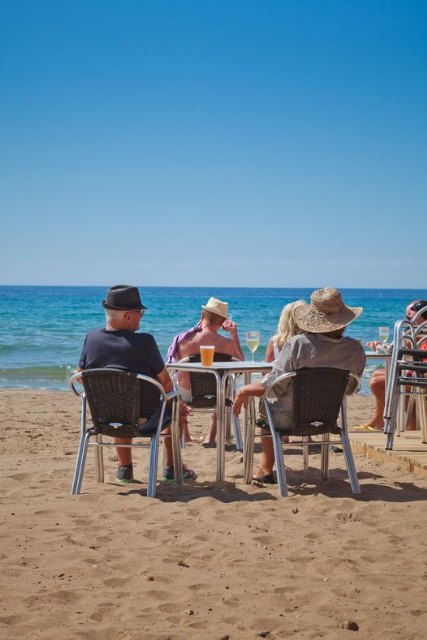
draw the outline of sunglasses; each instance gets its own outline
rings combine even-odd
[[[142,318],[144,314],[144,310],[142,309],[140,310],[129,310],[125,313],[136,313],[141,316]]]

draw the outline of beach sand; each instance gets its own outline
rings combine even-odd
[[[183,450],[183,460],[198,471],[199,478],[182,486],[159,486],[156,499],[145,497],[147,451],[136,452],[135,477],[143,481],[121,488],[112,483],[116,465],[109,450],[105,452],[106,484],[95,483],[93,451],[89,452],[81,496],[69,496],[79,432],[79,400],[66,392],[0,391],[1,422],[1,548],[1,584],[0,637],[5,640],[20,638],[42,639],[73,638],[97,640],[137,639],[160,640],[221,640],[300,638],[418,639],[424,636],[427,625],[426,481],[404,472],[397,466],[355,456],[363,495],[352,497],[341,454],[331,454],[331,479],[320,482],[318,454],[310,457],[312,468],[304,483],[300,472],[302,455],[294,447],[286,458],[291,497],[279,500],[276,486],[244,486],[240,452],[226,452],[226,482],[215,482],[215,449],[205,449],[196,441]],[[365,422],[373,406],[370,398],[356,397],[349,402],[349,425]],[[192,434],[200,439],[206,431],[207,417],[192,417]]]

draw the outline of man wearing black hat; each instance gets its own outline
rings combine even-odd
[[[137,286],[117,285],[108,290],[107,297],[102,303],[106,312],[106,327],[91,331],[86,336],[79,362],[79,370],[99,368],[113,368],[140,373],[158,380],[167,393],[174,388],[153,335],[145,333],[138,333],[140,322],[146,308],[142,303]],[[125,484],[133,481],[133,473],[131,448],[117,447],[119,463],[116,479],[118,483]],[[154,386],[146,382],[141,399],[141,418],[149,418],[159,406],[159,396]],[[173,466],[172,446],[170,438],[165,438],[166,458],[165,476],[170,477]],[[194,477],[195,473],[185,467],[184,478]],[[130,444],[131,440],[115,439],[116,444]]]

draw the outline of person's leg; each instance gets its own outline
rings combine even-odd
[[[119,462],[119,466],[116,473],[116,483],[123,485],[133,482],[134,478],[133,474],[132,455],[132,449],[129,447],[117,447],[116,450]],[[113,438],[114,442],[117,444],[132,444],[132,439]]]
[[[128,447],[117,447],[116,450],[120,466],[132,466],[132,449]],[[114,442],[117,444],[131,444],[133,439],[128,439],[114,438]]]
[[[174,479],[173,454],[171,431],[170,427],[168,427],[162,431],[164,446],[164,462],[163,477],[162,481],[167,482],[172,482]],[[183,471],[184,479],[197,479],[197,473],[192,469],[183,464]]]
[[[375,412],[369,423],[372,426],[381,429],[384,427],[384,422],[383,418],[385,399],[385,371],[382,369],[375,371],[371,378],[370,387],[376,401]]]
[[[185,443],[190,443],[192,440],[189,430],[188,421],[187,415],[180,415],[179,418],[179,431],[181,436],[181,438],[183,434]]]
[[[374,414],[370,420],[365,424],[356,429],[362,430],[383,429],[384,425],[383,417],[385,400],[385,373],[384,369],[379,369],[373,372],[369,385],[375,399],[375,407]]]
[[[193,415],[191,410],[183,401],[179,401],[179,428],[180,436],[184,435],[185,444],[191,442],[192,440],[189,430],[188,420],[188,416]]]
[[[203,445],[206,445],[215,444],[216,440],[217,424],[217,416],[216,412],[212,414],[211,415],[210,422],[210,426],[207,434],[203,442]]]
[[[170,426],[162,431],[164,447],[165,448],[164,455],[164,462],[165,466],[169,467],[173,467],[173,457],[172,442]]]
[[[262,451],[259,466],[256,472],[253,477],[255,479],[264,477],[272,474],[274,462],[274,453],[273,442],[270,431],[262,429],[261,435]]]

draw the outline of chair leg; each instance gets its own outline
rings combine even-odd
[[[277,480],[278,486],[279,495],[283,497],[288,497],[286,474],[284,462],[284,456],[282,448],[281,436],[281,432],[274,431],[272,434],[273,447],[275,460]]]
[[[343,449],[344,458],[346,463],[348,473],[353,494],[360,494],[361,492],[351,447],[348,435],[347,422],[346,397],[344,396],[341,408],[341,425],[340,436]]]
[[[405,398],[404,394],[399,394],[397,409],[396,422],[396,435],[399,436],[404,431],[406,427],[405,420]]]
[[[155,497],[156,492],[157,478],[158,459],[159,443],[159,434],[157,433],[152,436],[150,446],[150,455],[148,475],[147,494],[148,497]]]
[[[389,404],[390,407],[389,416],[384,418],[384,431],[387,435],[385,450],[392,450],[393,447],[394,435],[396,427],[397,416],[397,412],[399,399],[400,394],[398,385],[395,384],[392,392],[393,394]]]
[[[174,468],[174,475],[176,484],[183,484],[183,475],[181,451],[180,443],[179,426],[178,403],[175,399],[172,406],[171,436]]]
[[[416,405],[417,419],[420,425],[421,433],[421,438],[423,443],[427,443],[427,395],[421,392],[420,388],[416,396]]]
[[[392,450],[397,419],[397,414],[400,392],[396,377],[387,388],[386,399],[386,403],[384,413],[384,432],[387,436],[385,448],[387,450]]]
[[[329,476],[329,444],[325,444],[321,443],[321,474],[322,480],[327,480]],[[329,442],[330,436],[327,432],[322,435],[322,442]]]
[[[87,431],[81,438],[77,457],[74,476],[72,484],[71,495],[78,495],[80,492],[84,471],[90,434]]]
[[[247,408],[245,411],[245,418],[244,441],[243,445],[244,459],[244,481],[247,485],[251,483],[252,475],[254,450],[255,430],[255,406],[253,398],[250,398]]]
[[[356,469],[353,456],[349,439],[346,430],[343,429],[341,432],[341,441],[343,449],[343,452],[346,464],[350,482],[353,495],[354,494],[360,494],[361,492]]]
[[[97,482],[104,483],[104,469],[103,456],[102,437],[101,433],[96,435],[96,436],[95,455],[96,478]]]
[[[308,443],[309,439],[308,436],[303,436],[302,439],[304,444],[303,445],[303,475],[306,476],[308,471],[309,452]]]

